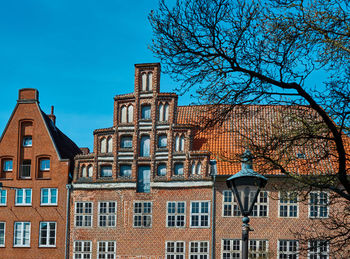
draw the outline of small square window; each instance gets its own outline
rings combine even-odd
[[[166,174],[166,168],[167,170],[166,165],[165,163],[162,163],[158,165],[157,171],[157,175],[160,176],[165,176]]]
[[[40,170],[42,171],[46,171],[50,170],[50,159],[41,159],[40,162]]]
[[[16,194],[15,205],[18,206],[30,206],[32,202],[32,189],[16,189]]]
[[[12,159],[6,159],[5,161],[4,159],[3,166],[3,171],[12,171],[13,169],[13,163]]]
[[[166,148],[167,146],[167,135],[163,134],[165,135],[159,135],[158,140],[158,147],[161,148]]]
[[[23,145],[24,147],[28,147],[32,146],[32,136],[24,136],[23,139]]]
[[[112,177],[112,166],[101,166],[100,169],[100,177]]]
[[[123,148],[132,148],[132,137],[130,136],[122,136],[121,138],[120,147]]]
[[[141,108],[141,119],[143,119],[147,120],[151,119],[151,106],[149,105],[143,105]]]
[[[183,163],[175,163],[174,168],[174,175],[183,175]]]
[[[120,176],[125,177],[130,177],[132,173],[131,165],[120,165]]]
[[[41,191],[41,205],[57,205],[57,188],[42,188]]]

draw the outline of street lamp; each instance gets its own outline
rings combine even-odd
[[[261,188],[265,187],[267,182],[267,178],[259,174],[252,169],[252,155],[250,151],[246,150],[242,156],[242,169],[236,174],[228,178],[226,181],[227,186],[232,190],[239,205],[240,210],[243,216],[242,223],[243,221],[242,230],[242,259],[248,259],[248,243],[250,227],[248,223],[249,223],[249,217],[248,217],[251,213]]]

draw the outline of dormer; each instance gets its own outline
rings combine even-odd
[[[138,95],[143,96],[152,95],[155,93],[159,93],[160,70],[160,64],[158,63],[147,63],[145,64],[135,64],[135,94]]]

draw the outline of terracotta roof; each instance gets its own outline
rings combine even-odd
[[[336,161],[332,154],[333,147],[327,142],[311,139],[307,135],[313,133],[320,119],[308,106],[241,105],[233,108],[225,105],[219,106],[178,106],[177,123],[182,124],[189,124],[194,126],[194,137],[192,145],[193,150],[209,151],[212,159],[217,160],[217,167],[218,175],[233,175],[241,170],[240,156],[247,147],[258,157],[254,162],[254,170],[266,174],[278,175],[282,172],[276,167],[261,157],[269,157],[282,162],[283,166],[291,173],[299,175],[328,174],[335,173]],[[222,123],[211,125],[213,120],[225,118]],[[300,136],[298,129],[303,129],[306,135],[298,139],[295,137]],[[350,151],[349,137],[344,134],[345,141]],[[317,129],[319,134],[326,134]]]
[[[49,117],[42,111],[41,112],[43,117],[46,125],[53,140],[59,154],[62,159],[74,159],[74,155],[81,154],[82,152],[78,146],[69,138],[57,128]]]

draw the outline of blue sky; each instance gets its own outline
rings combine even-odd
[[[132,92],[134,85],[134,63],[142,63],[159,62],[152,54],[148,47],[151,41],[152,33],[147,17],[150,11],[158,7],[158,0],[130,0],[126,1],[114,0],[95,1],[91,0],[58,1],[46,0],[39,0],[23,1],[0,1],[0,84],[2,95],[0,106],[0,131],[2,132],[15,106],[18,95],[18,88],[38,88],[41,108],[46,112],[50,113],[50,106],[54,105],[57,118],[57,126],[80,146],[92,147],[93,141],[93,129],[112,126],[113,114],[113,97],[117,94]],[[161,82],[161,91],[168,92],[173,90],[177,85],[167,76],[162,73]],[[179,105],[188,104],[192,101],[188,95],[179,98]]]

